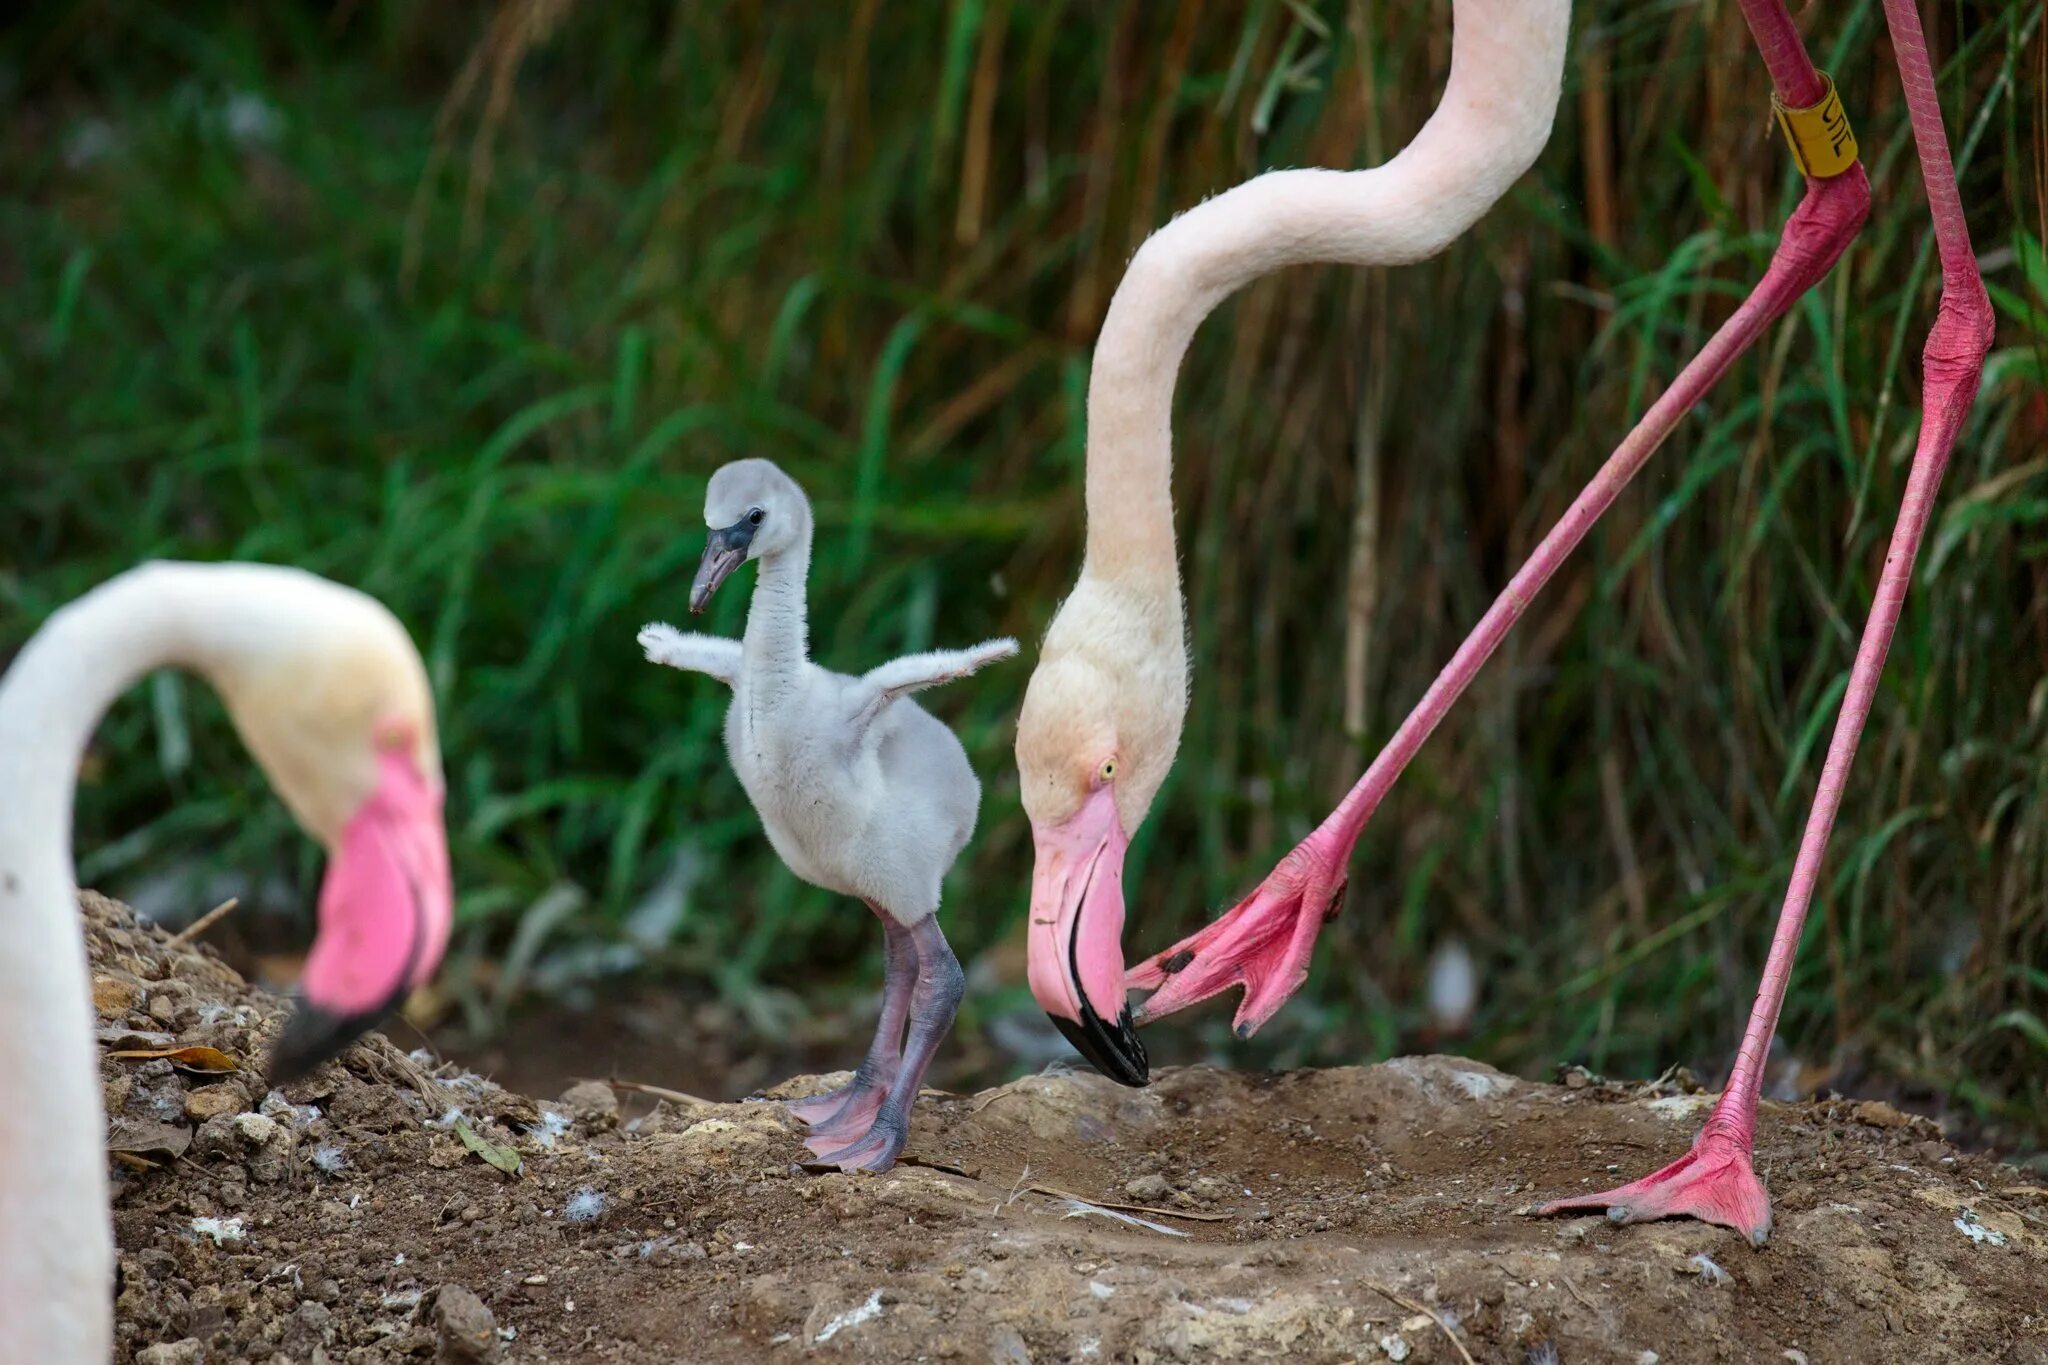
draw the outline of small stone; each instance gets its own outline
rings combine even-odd
[[[1161,1174],[1147,1174],[1128,1181],[1124,1188],[1125,1193],[1133,1199],[1144,1203],[1157,1204],[1169,1198],[1173,1192],[1171,1185]]]
[[[695,1242],[675,1243],[672,1239],[655,1237],[649,1239],[635,1247],[636,1254],[651,1266],[669,1266],[686,1262],[707,1260],[708,1253],[703,1245]]]
[[[465,1365],[481,1365],[499,1360],[500,1342],[494,1315],[471,1290],[458,1285],[443,1285],[437,1294],[434,1306],[434,1320],[438,1342],[437,1361]]]
[[[1853,1110],[1853,1117],[1859,1122],[1874,1127],[1885,1129],[1903,1128],[1911,1124],[1912,1118],[1885,1101],[1870,1100],[1858,1103]]]
[[[232,1120],[241,1139],[251,1149],[246,1161],[251,1179],[260,1183],[274,1183],[285,1178],[290,1170],[294,1145],[292,1134],[272,1119],[257,1113],[244,1113]]]
[[[294,1144],[291,1133],[272,1119],[258,1113],[249,1112],[230,1116],[217,1116],[204,1121],[193,1141],[194,1154],[202,1158],[219,1157],[245,1162],[251,1179],[261,1183],[273,1183],[283,1179],[289,1172]]]
[[[97,1041],[105,1048],[124,1051],[164,1049],[174,1047],[177,1043],[173,1034],[139,1030],[116,1026],[100,1028],[96,1034]],[[167,1072],[169,1068],[166,1063],[164,1068]]]
[[[246,1108],[248,1101],[247,1093],[236,1083],[230,1081],[196,1088],[185,1094],[184,1111],[189,1118],[202,1123],[209,1119],[242,1113]]]
[[[1411,1352],[1411,1347],[1404,1337],[1397,1334],[1388,1334],[1379,1338],[1378,1345],[1389,1360],[1398,1363],[1406,1360]]]
[[[232,1126],[245,1141],[254,1146],[263,1146],[275,1141],[281,1131],[275,1120],[256,1112],[245,1112],[237,1115]]]
[[[562,1093],[560,1103],[575,1119],[595,1127],[606,1127],[616,1122],[619,1107],[617,1097],[608,1085],[601,1081],[592,1080],[578,1083]]]
[[[496,1091],[487,1095],[481,1102],[482,1111],[507,1126],[518,1129],[538,1128],[542,1121],[540,1109],[531,1099],[504,1091]]]
[[[1032,1365],[1033,1358],[1026,1344],[1016,1329],[1006,1324],[998,1324],[992,1331],[989,1346],[989,1358],[993,1365]]]
[[[306,1359],[317,1349],[333,1344],[337,1331],[334,1315],[319,1302],[308,1299],[300,1303],[297,1309],[285,1322],[279,1343],[293,1359]]]
[[[103,1017],[117,1017],[136,1007],[141,997],[140,987],[131,981],[109,976],[95,976],[92,983],[92,996],[96,1012]]]
[[[203,1359],[203,1344],[195,1338],[187,1338],[174,1343],[154,1345],[140,1349],[135,1356],[136,1365],[200,1365]]]
[[[175,1025],[178,1015],[178,1004],[169,995],[159,994],[149,999],[147,1013],[151,1019],[166,1025]]]

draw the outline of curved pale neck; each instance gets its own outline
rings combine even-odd
[[[1568,0],[1454,0],[1454,52],[1446,91],[1434,115],[1402,153],[1380,167],[1363,171],[1299,170],[1266,173],[1202,204],[1151,235],[1134,259],[1112,301],[1095,351],[1088,395],[1086,573],[1137,580],[1141,585],[1178,584],[1171,502],[1171,404],[1178,369],[1198,324],[1229,294],[1266,273],[1300,262],[1396,265],[1432,256],[1469,228],[1531,164],[1547,140],[1558,100],[1569,15]]]
[[[150,565],[113,580],[54,615],[21,652],[0,683],[0,985],[0,1036],[34,1040],[34,1046],[0,1048],[0,1271],[0,1360],[106,1360],[110,1355],[113,1255],[106,1173],[105,1132],[88,972],[70,852],[73,797],[80,758],[100,716],[137,677],[161,664],[206,667],[204,568]]]
[[[806,517],[798,544],[792,549],[761,558],[742,641],[744,672],[750,687],[759,686],[765,695],[771,696],[793,685],[808,657],[806,590],[812,543],[812,526]]]

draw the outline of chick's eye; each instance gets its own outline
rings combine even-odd
[[[759,508],[754,508],[749,511],[747,519],[750,524],[757,526],[761,524],[764,519],[765,514],[763,509]]]

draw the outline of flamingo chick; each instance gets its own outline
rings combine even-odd
[[[649,661],[713,676],[733,689],[724,732],[731,761],[778,855],[805,882],[860,899],[881,919],[886,936],[884,1001],[874,1040],[848,1086],[790,1106],[813,1129],[806,1143],[823,1159],[848,1170],[882,1171],[893,1165],[907,1141],[909,1113],[933,1054],[956,1017],[964,975],[936,920],[943,877],[973,832],[980,787],[960,742],[947,727],[908,699],[908,694],[958,679],[1018,652],[1014,639],[996,639],[962,651],[937,651],[901,657],[857,677],[831,672],[808,659],[805,591],[814,521],[803,490],[769,460],[749,459],[723,465],[710,479],[704,508],[710,537],[691,591],[691,611],[701,612],[720,583],[749,558],[761,565],[742,640],[681,633],[666,624],[649,624],[637,636]]]
[[[80,758],[103,711],[142,674],[165,664],[193,669],[217,688],[238,731],[296,817],[330,852],[300,1004],[267,1069],[272,1082],[293,1076],[332,1055],[434,973],[451,929],[451,890],[441,814],[443,782],[427,676],[403,627],[375,600],[305,572],[263,565],[155,563],[119,575],[49,618],[0,679],[0,792],[7,794],[0,838],[0,1033],[34,1044],[0,1049],[0,1362],[90,1362],[112,1358],[114,1259],[104,1152],[105,1124],[91,1024],[93,1010],[70,851],[72,806]]]

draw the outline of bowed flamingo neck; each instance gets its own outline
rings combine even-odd
[[[1560,0],[1459,0],[1453,8],[1456,40],[1445,92],[1436,111],[1407,147],[1386,163],[1366,171],[1306,169],[1267,173],[1218,195],[1174,219],[1144,242],[1114,295],[1094,353],[1087,399],[1086,574],[1178,585],[1171,493],[1171,406],[1178,370],[1197,327],[1225,298],[1252,281],[1287,266],[1315,262],[1384,266],[1411,263],[1435,255],[1470,228],[1533,162],[1547,140],[1560,93],[1566,7]]]
[[[118,579],[61,611],[25,648],[0,683],[0,791],[7,793],[7,817],[0,824],[0,929],[8,943],[0,955],[0,1028],[10,1037],[36,1039],[36,1047],[0,1050],[0,1159],[0,1347],[8,1360],[103,1361],[110,1357],[113,1260],[104,1151],[104,1119],[92,1033],[89,979],[70,854],[73,804],[79,762],[95,726],[112,701],[140,676],[161,664],[198,665],[173,577],[144,572]]]

